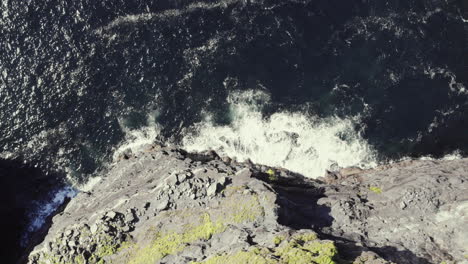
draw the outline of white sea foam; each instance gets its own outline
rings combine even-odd
[[[92,177],[88,179],[87,182],[81,185],[76,186],[77,189],[82,192],[88,192],[92,190],[94,186],[95,186],[103,179],[100,177]]]
[[[189,151],[202,151],[211,149],[222,155],[226,155],[241,160],[249,159],[254,162],[271,166],[279,166],[302,174],[308,177],[315,178],[324,174],[325,170],[337,165],[344,167],[351,166],[370,167],[376,165],[375,153],[369,145],[354,128],[354,123],[358,122],[358,118],[343,119],[336,117],[324,118],[312,117],[296,112],[278,112],[266,118],[262,116],[261,109],[264,105],[269,103],[269,96],[265,93],[257,91],[250,91],[239,93],[232,93],[228,99],[231,111],[232,124],[220,126],[214,124],[210,115],[207,115],[205,120],[195,125],[183,139],[182,146]]]
[[[438,160],[447,161],[462,159],[464,158],[460,151],[458,150],[457,150],[453,152],[445,155],[444,156],[439,158],[435,158],[431,156],[421,156],[416,158],[408,157],[406,156],[398,160],[392,161],[391,163],[404,161],[407,160],[424,160],[422,161],[429,160],[434,161]]]
[[[52,200],[37,202],[37,204],[29,215],[30,222],[28,226],[27,231],[24,235],[22,241],[23,244],[26,243],[29,238],[30,234],[31,234],[39,230],[45,223],[48,217],[57,210],[59,206],[63,204],[66,199],[75,197],[77,193],[76,189],[70,186],[67,186],[55,191],[50,194]]]
[[[155,113],[150,113],[147,118],[147,126],[142,127],[137,129],[131,129],[125,126],[123,121],[119,120],[120,127],[125,134],[125,138],[119,146],[117,146],[113,154],[113,161],[116,161],[120,155],[130,149],[134,152],[149,144],[153,144],[160,132],[160,127],[155,120]]]

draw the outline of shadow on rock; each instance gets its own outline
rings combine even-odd
[[[389,246],[379,247],[367,247],[363,245],[367,245],[372,244],[372,241],[368,241],[363,237],[356,234],[348,234],[344,231],[341,236],[333,235],[332,225],[335,220],[331,214],[331,207],[319,203],[320,199],[326,197],[326,192],[327,188],[334,188],[333,185],[323,185],[315,181],[310,180],[301,175],[293,173],[293,176],[290,172],[292,179],[275,181],[274,188],[278,194],[279,214],[279,223],[297,230],[302,229],[312,229],[320,235],[324,239],[333,240],[340,253],[340,257],[346,260],[354,261],[365,252],[375,252],[388,261],[399,263],[430,264],[428,260],[417,256],[412,252],[408,250],[400,250],[394,247]],[[262,175],[259,177],[265,179],[267,175]]]

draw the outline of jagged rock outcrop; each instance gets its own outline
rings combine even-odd
[[[418,263],[463,262],[466,254],[466,209],[467,169],[466,160],[439,162],[423,161],[366,171],[360,170],[333,172],[320,181],[308,179],[285,170],[219,158],[215,153],[193,154],[169,147],[152,146],[137,155],[127,154],[109,169],[103,179],[88,192],[82,192],[67,205],[64,211],[54,217],[48,234],[29,256],[29,263],[333,263]]]

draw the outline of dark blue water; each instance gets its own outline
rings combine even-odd
[[[177,142],[182,136],[181,131],[202,119],[202,112],[213,113],[216,122],[228,124],[226,99],[231,91],[260,89],[269,93],[272,101],[264,116],[280,110],[300,110],[307,114],[323,117],[334,116],[344,117],[362,113],[363,120],[356,128],[377,151],[382,159],[409,156],[431,155],[436,157],[459,150],[466,155],[468,148],[468,54],[468,23],[463,20],[462,1],[419,0],[415,1],[283,1],[206,1],[197,4],[193,1],[42,1],[4,1],[0,5],[0,149],[5,157],[15,157],[48,170],[91,173],[110,157],[114,147],[124,139],[122,125],[133,128],[147,125],[147,114],[157,113],[157,121],[162,127],[160,138]]]

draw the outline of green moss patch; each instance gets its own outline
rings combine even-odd
[[[293,236],[287,243],[279,247],[273,249],[265,248],[254,248],[249,251],[240,251],[233,254],[229,254],[212,257],[202,262],[192,262],[192,264],[235,264],[239,263],[256,264],[308,264],[312,263],[319,264],[336,264],[335,259],[338,253],[334,244],[330,241],[318,241],[315,233],[307,233]],[[276,245],[280,244],[283,238],[275,237],[274,241]]]
[[[213,234],[219,233],[225,230],[225,226],[220,223],[215,223],[211,220],[209,215],[205,214],[202,218],[202,224],[188,228],[182,233],[175,233],[175,232],[163,234],[157,234],[152,243],[147,247],[137,250],[135,254],[131,258],[128,263],[131,264],[150,263],[154,263],[158,260],[168,255],[174,254],[183,250],[186,246],[186,244],[200,240],[209,240]]]
[[[333,242],[329,241],[321,241],[317,240],[317,236],[312,233],[310,234],[293,236],[293,238],[284,246],[280,247],[275,251],[274,255],[280,258],[280,263],[297,264],[306,263],[329,264],[335,264],[334,258],[337,257],[338,252]]]
[[[251,195],[250,198],[241,201],[234,199],[224,202],[220,207],[222,212],[227,212],[213,220],[209,213],[204,213],[200,218],[199,225],[186,226],[182,232],[166,232],[160,233],[156,232],[152,241],[148,246],[142,248],[136,249],[134,255],[133,253],[128,262],[130,264],[137,264],[154,263],[168,255],[172,255],[177,253],[183,251],[188,244],[201,240],[209,240],[215,234],[224,232],[229,224],[236,223],[253,222],[264,214],[263,209],[256,195]],[[192,214],[189,218],[193,218]]]
[[[378,187],[374,186],[370,186],[369,189],[371,191],[377,194],[381,194],[382,193],[382,189]]]

